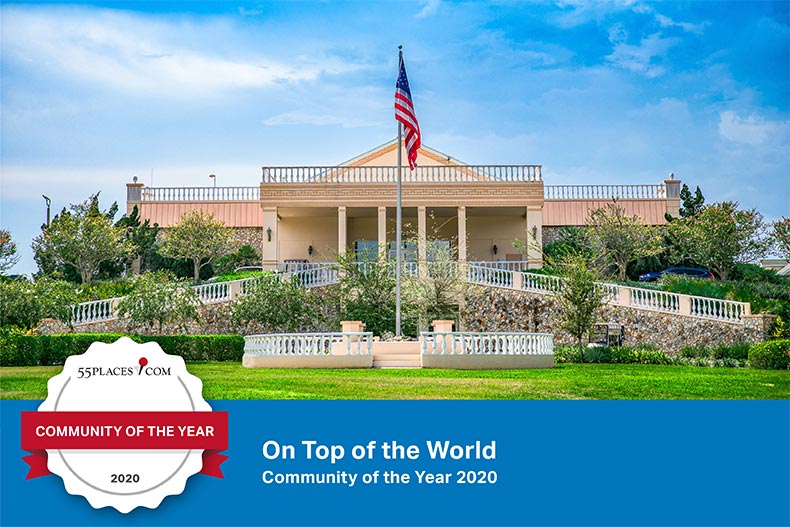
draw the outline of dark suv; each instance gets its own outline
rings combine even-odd
[[[639,282],[651,282],[657,280],[666,274],[673,275],[681,275],[693,278],[708,279],[713,279],[714,277],[711,271],[702,268],[698,268],[678,266],[679,267],[672,267],[659,272],[653,272],[644,274],[639,277]]]

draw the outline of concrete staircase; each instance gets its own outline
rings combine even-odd
[[[373,347],[372,352],[373,358],[372,368],[421,368],[421,354],[418,342],[377,342]]]

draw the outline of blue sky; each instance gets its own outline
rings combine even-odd
[[[209,173],[217,174],[217,185],[257,185],[262,165],[337,164],[390,139],[397,133],[392,108],[398,44],[402,44],[424,143],[466,162],[542,164],[545,184],[659,183],[670,171],[692,186],[700,185],[708,201],[738,200],[742,207],[759,209],[770,221],[790,214],[790,2],[450,2],[430,0],[394,2],[108,2],[76,4],[1,3],[0,126],[0,226],[10,229],[23,257],[15,272],[35,271],[29,246],[45,217],[43,194],[51,196],[55,212],[100,190],[103,204],[125,201],[125,185],[134,175],[154,186],[210,185]]]

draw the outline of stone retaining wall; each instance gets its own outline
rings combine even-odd
[[[768,339],[776,317],[772,315],[745,315],[743,323],[732,323],[617,306],[604,306],[599,321],[617,323],[625,325],[625,345],[653,344],[671,354],[677,353],[685,346],[727,344],[742,342],[757,343]],[[557,330],[553,314],[557,309],[556,302],[550,297],[537,294],[489,287],[471,286],[460,321],[460,329],[466,331],[496,331],[542,333],[555,334],[555,345],[574,344],[573,337]],[[200,306],[201,320],[197,323],[190,323],[184,328],[171,324],[165,324],[163,334],[191,333],[196,334],[250,334],[276,332],[283,330],[253,323],[244,327],[231,323],[231,305],[227,303]],[[133,327],[128,319],[117,319],[79,325],[72,329],[57,320],[45,319],[36,330],[42,334],[65,333],[103,333],[107,332],[157,334],[157,328]],[[328,322],[318,322],[307,331],[329,332],[337,330],[337,326]],[[331,288],[321,288],[315,292],[320,295],[332,295]],[[325,320],[336,318],[327,312]]]
[[[239,246],[246,245],[250,245],[257,251],[260,253],[263,245],[263,230],[259,227],[232,227],[233,235],[233,240],[238,242]]]
[[[742,324],[732,323],[617,306],[604,306],[599,321],[604,322],[619,323],[625,326],[625,345],[632,346],[643,344],[652,344],[671,354],[679,352],[684,346],[704,345],[729,344],[742,342],[757,343],[768,339],[775,317],[771,315],[758,315],[746,316]],[[551,333],[555,335],[555,345],[574,344],[574,338],[563,332],[558,332],[554,321],[557,305],[552,298],[532,293],[485,287],[473,286],[473,292],[467,299],[461,324],[464,331],[518,331]]]

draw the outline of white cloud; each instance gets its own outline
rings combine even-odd
[[[263,124],[271,126],[284,125],[305,125],[318,126],[337,125],[348,128],[383,125],[381,123],[370,120],[354,117],[355,114],[332,114],[312,113],[298,110],[283,113],[273,116],[262,121]]]
[[[665,73],[666,69],[654,63],[654,59],[662,57],[670,48],[680,42],[678,38],[662,38],[658,32],[642,39],[638,45],[631,45],[624,42],[616,42],[613,52],[606,57],[607,61],[617,66],[627,70],[642,74],[650,78],[657,77]]]
[[[214,19],[204,19],[199,22],[171,19],[166,22],[151,16],[129,14],[117,11],[53,8],[15,8],[5,9],[2,42],[4,54],[26,68],[42,71],[48,75],[58,75],[84,83],[129,93],[152,94],[175,97],[208,95],[230,89],[263,87],[275,84],[314,80],[323,72],[335,74],[360,68],[333,57],[316,57],[312,60],[302,59],[293,63],[285,63],[260,55],[223,56],[210,42],[221,42],[232,28]],[[191,38],[201,34],[201,40],[194,42],[184,42],[177,39],[186,32]]]
[[[561,27],[567,28],[576,27],[591,21],[599,22],[610,15],[624,11],[638,9],[639,4],[634,0],[593,1],[585,0],[560,0],[555,4],[564,10],[557,15],[552,17],[554,23]]]
[[[666,16],[656,13],[654,14],[657,21],[662,28],[673,27],[677,27],[682,29],[687,32],[697,34],[703,34],[704,30],[709,24],[708,22],[704,22],[696,24],[685,22],[677,22]]]
[[[441,4],[441,0],[425,0],[424,5],[420,11],[415,15],[415,18],[426,18],[435,14],[438,10]]]
[[[686,125],[690,118],[689,108],[687,102],[675,98],[667,97],[663,97],[658,103],[652,104],[647,104],[641,108],[628,112],[629,116],[646,119],[663,121],[667,124]]]
[[[238,7],[238,11],[240,15],[245,16],[256,16],[262,14],[264,10],[262,5],[256,5],[254,8],[248,9],[242,6]]]
[[[783,134],[786,137],[790,128],[790,121],[768,121],[753,115],[745,118],[732,111],[725,111],[720,113],[720,118],[718,126],[719,134],[726,139],[736,142],[755,146],[769,143],[781,138]]]

